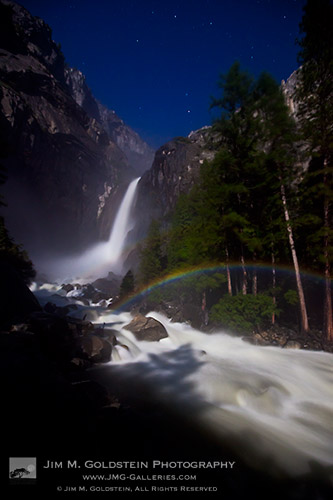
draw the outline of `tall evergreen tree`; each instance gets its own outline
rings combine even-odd
[[[287,196],[287,187],[293,194],[296,188],[295,181],[298,175],[296,143],[297,143],[296,125],[290,114],[281,89],[269,75],[263,74],[259,79],[256,87],[257,99],[257,111],[260,118],[260,131],[262,138],[261,148],[264,152],[263,158],[265,166],[267,189],[270,185],[267,207],[270,207],[270,214],[278,206],[273,195],[274,189],[279,188],[282,206],[293,264],[294,268],[301,312],[301,323],[303,332],[307,332],[309,328],[307,311],[300,271],[299,261],[296,250],[293,227]]]
[[[313,181],[312,193],[321,204],[322,208],[322,223],[318,228],[318,233],[322,233],[322,258],[324,266],[325,286],[324,324],[325,334],[329,340],[333,340],[333,324],[331,278],[333,231],[332,207],[333,203],[333,6],[331,0],[308,0],[304,8],[304,14],[300,26],[300,38],[298,42],[300,47],[299,60],[302,64],[299,74],[299,83],[296,95],[298,99],[298,114],[309,153],[312,157],[316,157],[317,172],[311,177]]]
[[[135,286],[134,280],[134,276],[132,270],[130,269],[126,274],[123,279],[120,286],[120,297],[122,298],[127,296],[132,293],[133,293]]]

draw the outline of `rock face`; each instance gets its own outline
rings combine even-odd
[[[152,318],[147,318],[141,314],[137,314],[129,324],[124,327],[126,329],[132,332],[138,340],[145,341],[158,341],[164,338],[168,337],[167,332],[162,324],[156,320]]]
[[[91,91],[86,83],[85,77],[80,70],[68,67],[65,71],[66,81],[72,96],[79,106],[85,110],[89,116],[95,119],[103,128],[111,139],[121,150],[126,156],[130,164],[135,172],[140,175],[151,167],[154,157],[154,151],[140,137],[136,132],[123,122],[123,121],[114,111],[107,108],[95,99]]]
[[[138,191],[135,212],[141,215],[136,221],[135,227],[129,237],[129,244],[139,241],[146,235],[152,219],[161,219],[172,211],[180,195],[188,192],[199,179],[200,169],[205,160],[211,161],[216,153],[216,146],[211,131],[211,127],[203,127],[203,128],[190,133],[188,137],[178,137],[162,146],[156,153],[152,167],[144,173],[138,185]],[[135,249],[127,260],[126,267],[136,269],[139,259]]]
[[[3,212],[11,234],[16,240],[23,243],[33,258],[42,246],[45,253],[65,252],[81,250],[101,237],[109,234],[114,206],[109,203],[106,217],[105,209],[108,199],[123,191],[128,183],[135,175],[124,152],[126,144],[125,131],[121,140],[122,150],[103,127],[100,111],[101,107],[96,101],[87,87],[82,73],[75,87],[69,75],[78,73],[67,68],[62,52],[52,39],[51,30],[41,19],[32,17],[23,7],[7,0],[0,0],[0,120],[1,142],[1,163],[7,168],[8,178],[3,190],[8,206]],[[133,133],[138,142],[137,149],[144,148],[144,142],[139,148],[140,138]],[[132,137],[130,149],[135,142]],[[126,134],[130,139],[130,128]]]
[[[281,87],[286,99],[286,101],[295,119],[296,117],[297,119],[297,109],[298,107],[297,102],[295,98],[295,93],[297,85],[298,80],[298,76],[299,70],[295,70],[286,81],[282,80],[281,85]]]
[[[205,148],[206,141],[211,127],[206,127],[197,131],[193,132],[186,138],[176,138],[161,147],[156,153],[154,161],[150,170],[144,174],[139,184],[139,189],[137,205],[139,207],[144,204],[143,201],[149,196],[151,199],[151,203],[156,213],[163,216],[173,209],[180,194],[187,193],[199,178],[200,168],[204,161],[213,159],[215,153]]]

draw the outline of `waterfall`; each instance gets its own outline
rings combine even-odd
[[[110,235],[107,245],[112,262],[118,262],[125,247],[126,239],[129,231],[133,228],[131,218],[131,209],[135,199],[136,189],[140,178],[137,178],[130,183],[118,210]]]
[[[135,178],[129,185],[118,209],[114,223],[112,227],[108,241],[99,243],[87,250],[82,254],[74,257],[57,260],[53,259],[52,262],[44,263],[45,271],[49,276],[53,277],[59,281],[64,281],[69,282],[73,280],[77,281],[97,278],[101,277],[111,271],[116,273],[121,272],[123,261],[123,253],[125,249],[127,236],[129,232],[133,227],[133,222],[131,214],[135,200],[138,185],[140,178]]]

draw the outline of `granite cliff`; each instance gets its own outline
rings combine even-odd
[[[98,101],[93,95],[86,82],[85,76],[78,69],[72,68],[66,68],[65,73],[66,82],[74,99],[87,113],[91,117],[95,119],[100,124],[110,137],[124,153],[135,172],[140,175],[151,167],[154,157],[154,152],[152,148],[140,138],[140,136],[132,129],[118,116],[114,110],[110,110]]]
[[[137,175],[125,153],[126,149],[143,156],[150,148],[116,116],[115,121],[114,134],[106,127],[108,114],[115,114],[96,102],[86,84],[83,75],[67,67],[59,45],[52,41],[52,31],[43,20],[33,17],[26,9],[8,0],[0,0],[0,96],[1,164],[7,169],[7,179],[3,191],[8,207],[3,210],[7,225],[16,241],[23,243],[34,258],[42,248],[45,253],[68,252],[80,250],[99,239],[108,236],[114,215],[114,205],[110,199],[117,200],[130,180]],[[74,75],[80,75],[80,81],[73,87]],[[80,103],[79,95],[85,96]]]
[[[139,182],[135,213],[139,214],[134,228],[128,239],[130,245],[142,240],[146,235],[152,219],[161,220],[164,225],[168,225],[168,217],[172,212],[180,195],[188,193],[189,191],[199,179],[200,169],[205,160],[210,161],[214,158],[217,150],[211,127],[206,126],[196,131],[192,131],[187,137],[177,137],[166,143],[157,150],[152,167],[144,173]],[[128,258],[126,266],[135,269],[139,262],[137,247]]]

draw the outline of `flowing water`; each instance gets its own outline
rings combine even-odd
[[[154,391],[156,398],[178,407],[179,411],[192,416],[218,437],[232,441],[244,459],[257,466],[267,468],[270,462],[273,470],[278,470],[293,476],[309,472],[313,463],[330,468],[333,475],[333,356],[329,353],[256,346],[224,333],[206,334],[192,328],[186,324],[172,323],[164,316],[155,312],[148,315],[155,318],[166,327],[169,337],[158,342],[138,341],[131,332],[122,327],[132,319],[130,313],[105,314],[94,321],[104,321],[106,329],[109,325],[117,331],[118,345],[114,348],[109,370],[117,370],[124,378],[141,379]]]
[[[133,227],[132,212],[137,190],[137,186],[140,178],[135,178],[129,185],[118,209],[114,223],[112,227],[108,241],[98,243],[80,255],[70,258],[64,258],[50,262],[41,263],[40,267],[41,271],[52,277],[54,276],[59,281],[87,281],[102,276],[110,271],[121,272],[123,261],[123,257],[126,247],[126,239],[128,234]]]

